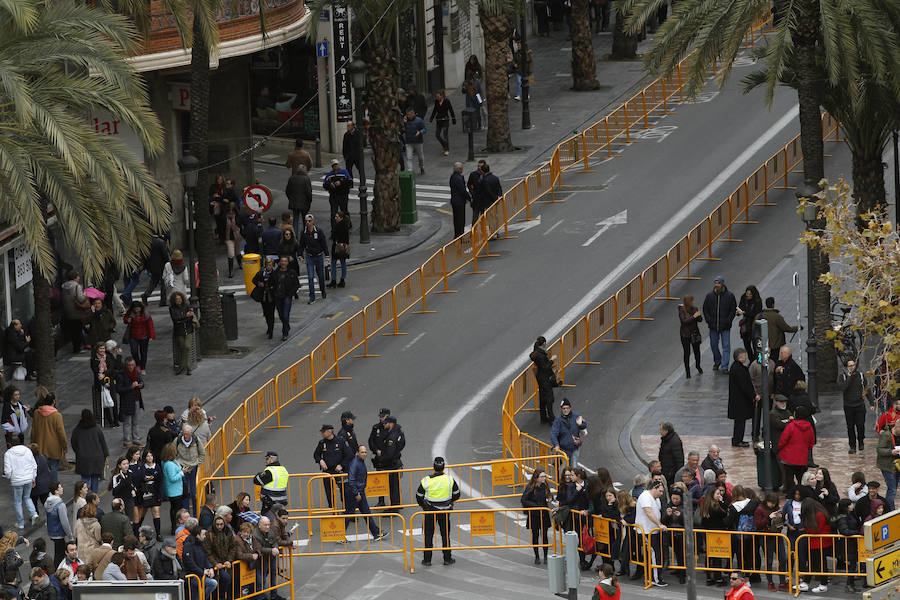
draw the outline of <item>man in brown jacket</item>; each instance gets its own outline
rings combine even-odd
[[[760,314],[758,318],[767,320],[768,336],[770,354],[774,353],[776,356],[781,347],[786,344],[785,332],[796,333],[798,330],[798,326],[791,326],[787,324],[784,318],[774,306],[775,301],[774,297],[766,297],[765,302],[766,307]]]
[[[302,164],[306,167],[308,173],[312,168],[312,161],[309,153],[303,150],[303,140],[298,138],[295,142],[295,149],[288,154],[285,167],[290,168],[292,175],[296,174],[298,170],[298,166]]]
[[[123,563],[120,568],[128,580],[146,580],[147,576],[145,568],[136,554],[136,546],[133,541],[129,540],[123,545],[123,553],[125,558]]]
[[[271,523],[268,517],[262,516],[253,531],[254,544],[258,546],[260,555],[259,559],[261,564],[261,574],[260,585],[264,590],[266,587],[273,588],[276,584],[276,579],[277,571],[276,562],[279,555],[278,541],[272,528]],[[283,598],[277,592],[277,590],[272,590],[270,597],[273,600],[278,600]]]
[[[58,467],[68,448],[67,436],[63,424],[62,416],[56,408],[56,397],[40,385],[36,392],[39,397],[34,413],[31,435],[31,443],[39,445],[39,453],[47,457],[51,481],[58,481]],[[39,393],[42,388],[44,394]]]
[[[101,538],[102,544],[91,552],[88,561],[94,568],[93,576],[94,580],[100,581],[106,568],[109,563],[112,556],[116,551],[112,548],[113,536],[110,532],[101,533]]]

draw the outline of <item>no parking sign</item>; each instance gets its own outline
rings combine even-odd
[[[272,203],[272,192],[264,186],[259,184],[255,184],[246,188],[242,198],[245,206],[250,210],[256,213],[262,213],[268,210]]]

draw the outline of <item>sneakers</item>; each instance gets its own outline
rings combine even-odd
[[[799,592],[804,592],[809,591],[809,587],[807,583],[802,581],[797,585],[796,590]]]
[[[664,580],[660,579],[656,581],[651,581],[651,584],[658,587],[667,587],[668,585]]]
[[[377,542],[387,537],[387,533],[386,532],[382,532],[375,536],[374,535],[373,542]]]
[[[811,590],[814,593],[823,593],[828,591],[828,586],[823,584],[821,584]]]
[[[39,515],[36,513],[30,517],[31,524],[32,526],[36,524],[37,523],[39,519]]]

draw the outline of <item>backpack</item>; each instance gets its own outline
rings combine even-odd
[[[6,574],[9,573],[17,572],[24,562],[22,558],[14,548],[9,548],[4,554],[0,563],[0,575],[2,575],[4,583],[6,580]]]
[[[737,530],[743,532],[752,532],[756,531],[753,516],[748,514],[740,514],[739,517]]]

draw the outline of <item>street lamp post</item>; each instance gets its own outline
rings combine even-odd
[[[199,160],[191,154],[186,154],[177,161],[183,180],[185,191],[187,196],[186,217],[188,232],[188,258],[189,262],[188,269],[191,293],[192,297],[196,288],[195,283],[195,250],[194,213],[194,198],[199,176]]]
[[[349,64],[352,85],[355,91],[357,114],[356,128],[365,136],[365,117],[363,105],[360,98],[366,86],[367,74],[367,64],[357,56]],[[358,189],[360,208],[360,218],[359,235],[361,244],[368,244],[370,240],[370,234],[368,218],[367,196],[365,166],[365,154],[358,165],[360,182]]]
[[[520,68],[522,72],[522,129],[530,129],[532,126],[530,116],[530,88],[529,81],[532,67],[527,42],[527,20],[528,0],[523,0],[523,9],[521,23],[521,63]]]
[[[807,392],[813,406],[818,407],[817,375],[816,358],[817,351],[815,334],[814,307],[813,289],[814,285],[813,268],[813,254],[816,250],[811,247],[807,246],[807,318]],[[818,209],[816,205],[814,196],[817,192],[816,188],[806,183],[802,183],[796,193],[798,199],[807,200],[803,211],[802,218],[808,230],[812,230],[818,217]]]

